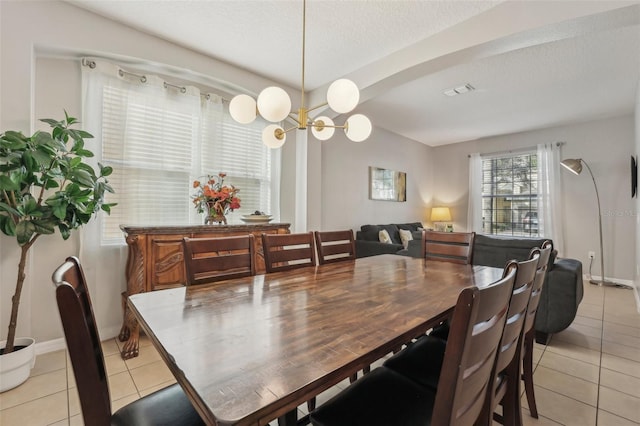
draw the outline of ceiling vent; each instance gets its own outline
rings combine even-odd
[[[475,88],[470,84],[468,83],[454,88],[446,89],[443,93],[447,96],[454,96],[465,93],[475,90]]]

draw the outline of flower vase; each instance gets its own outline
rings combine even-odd
[[[227,223],[225,215],[223,214],[210,213],[205,219],[205,225],[212,224],[222,224],[226,225]]]

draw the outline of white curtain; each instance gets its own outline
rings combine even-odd
[[[95,169],[99,162],[113,166],[115,172],[108,179],[116,191],[118,205],[113,208],[110,217],[102,213],[81,230],[80,255],[93,299],[102,299],[96,306],[97,322],[114,325],[122,315],[120,292],[126,290],[125,269],[128,251],[118,224],[180,225],[202,223],[191,203],[191,181],[205,173],[228,172],[228,182],[241,188],[242,209],[236,215],[263,209],[279,221],[280,150],[269,150],[259,141],[263,123],[240,127],[228,119],[220,97],[216,95],[202,96],[198,88],[188,86],[181,88],[166,84],[161,77],[146,74],[143,78],[127,72],[112,63],[91,60],[92,67],[82,65],[83,129],[93,134],[95,139],[86,142],[95,155],[91,160]],[[113,335],[118,331],[109,329],[108,334]]]
[[[562,200],[560,176],[560,147],[558,143],[539,144],[537,150],[538,172],[538,194],[537,201],[538,205],[539,231],[540,236],[544,238],[549,238],[553,240],[554,246],[560,256],[563,254],[564,243],[563,228],[561,221],[562,215]]]
[[[469,156],[469,197],[468,204],[467,227],[467,231],[469,232],[473,231],[480,234],[483,231],[482,226],[482,160],[479,153],[474,153]]]

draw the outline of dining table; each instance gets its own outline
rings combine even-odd
[[[298,406],[354,374],[424,333],[451,314],[461,289],[471,286],[486,286],[501,278],[503,269],[422,259],[388,254],[319,265],[195,286],[182,287],[130,295],[127,304],[202,418],[208,425],[266,425],[276,418],[281,425],[296,424]]]

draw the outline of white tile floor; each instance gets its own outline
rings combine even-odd
[[[585,295],[574,323],[566,330],[553,336],[549,346],[536,345],[534,359],[536,366],[534,377],[536,396],[540,417],[537,421],[528,415],[526,399],[522,399],[525,410],[525,425],[564,425],[591,426],[640,425],[640,316],[636,308],[633,291],[609,287],[605,288],[585,284]],[[0,394],[0,426],[83,425],[74,379],[64,350],[38,356],[35,366],[28,381],[16,389]],[[153,391],[174,383],[173,377],[148,340],[143,337],[139,357],[125,361],[120,358],[118,342],[113,339],[103,342],[114,410]],[[317,397],[319,405],[347,385],[346,381]],[[306,406],[300,406],[301,414],[306,414]]]

